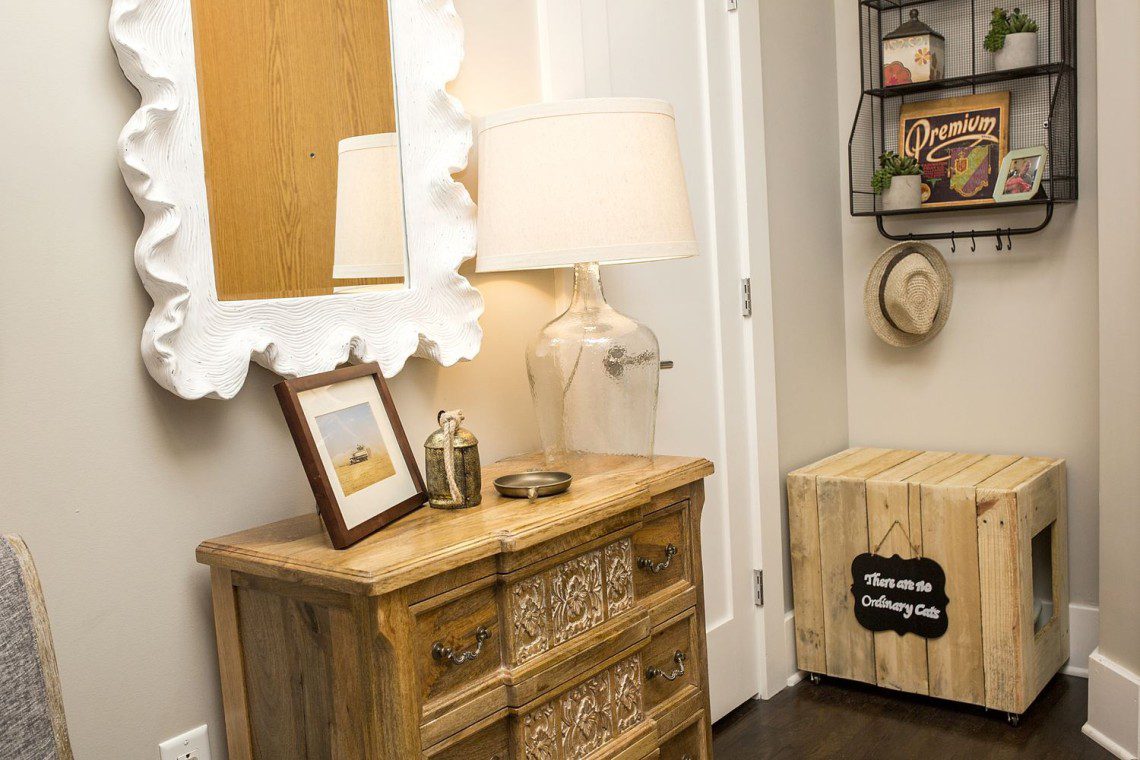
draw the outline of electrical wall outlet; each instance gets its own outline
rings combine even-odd
[[[211,760],[207,725],[203,725],[179,736],[166,740],[159,745],[160,753],[160,760]]]

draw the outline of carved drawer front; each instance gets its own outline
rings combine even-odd
[[[581,760],[631,731],[644,722],[642,664],[640,655],[633,655],[604,670],[552,699],[520,716],[521,732],[523,743],[521,760]]]
[[[634,571],[634,582],[637,598],[648,604],[656,603],[651,597],[668,589],[671,595],[681,590],[678,585],[691,586],[693,561],[688,516],[688,501],[661,511],[633,535]]]
[[[705,729],[704,713],[702,712],[689,725],[661,743],[660,750],[660,760],[711,760],[705,751],[707,743],[704,733]]]
[[[487,726],[457,740],[450,739],[428,750],[423,754],[430,760],[510,760],[510,733],[508,719],[502,716]]]
[[[645,686],[645,707],[649,713],[663,712],[674,706],[678,700],[691,696],[696,690],[701,688],[701,656],[698,647],[699,637],[698,622],[695,610],[690,610],[655,630],[648,645],[642,654]]]
[[[509,658],[512,664],[518,665],[584,633],[610,619],[634,608],[632,542],[627,538],[579,556],[509,585],[506,594],[508,612]]]
[[[433,600],[414,607],[417,628],[415,656],[418,670],[425,712],[440,700],[459,694],[495,676],[502,663],[502,637],[493,583],[487,582],[475,590],[461,589],[447,596],[441,601]]]

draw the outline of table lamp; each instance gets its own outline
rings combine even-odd
[[[541,104],[508,110],[485,118],[479,130],[479,232],[477,272],[574,267],[574,291],[568,310],[541,330],[527,348],[527,368],[547,461],[563,461],[579,452],[652,456],[660,366],[658,342],[651,329],[618,312],[604,300],[599,266],[689,257],[698,253],[672,106],[662,101],[636,98],[604,98]]]
[[[382,278],[386,284],[402,284],[405,279],[406,240],[399,146],[396,132],[346,138],[339,142],[338,177],[334,249],[333,281]],[[335,293],[374,289],[370,286],[341,285],[334,288]]]

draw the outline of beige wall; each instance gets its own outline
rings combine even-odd
[[[1140,217],[1137,213],[1140,182],[1135,172],[1114,170],[1101,176],[1100,229],[1100,408],[1101,461],[1100,466],[1100,573],[1106,580],[1100,591],[1101,624],[1100,653],[1136,674],[1140,674],[1140,546],[1140,326]],[[1097,28],[1100,67],[1099,160],[1105,167],[1134,166],[1139,159],[1136,140],[1140,114],[1140,62],[1134,38],[1140,27],[1140,7],[1132,0],[1097,0]]]
[[[819,20],[832,12],[832,0],[802,0],[796,3],[760,2],[760,14],[770,258],[775,356],[779,469],[782,485],[788,471],[847,447],[848,419],[843,301],[843,266],[840,216],[839,167],[830,148],[837,132],[835,30]],[[790,559],[785,549],[785,600],[792,607]],[[787,534],[786,510],[781,510],[785,543]]]
[[[1098,601],[1098,410],[1097,123],[1095,22],[1091,3],[1079,3],[1079,101],[1080,203],[1059,208],[1050,227],[1040,234],[1013,238],[1014,252],[997,254],[993,238],[977,240],[977,254],[970,255],[968,241],[951,257],[948,243],[936,244],[948,258],[955,280],[953,311],[946,329],[932,342],[910,351],[892,348],[874,337],[863,316],[862,294],[867,271],[889,242],[878,234],[873,219],[848,217],[844,198],[843,249],[846,312],[848,405],[851,443],[934,449],[1052,455],[1068,459],[1071,593],[1074,603]],[[835,0],[838,66],[839,156],[846,188],[847,140],[859,94],[857,3]],[[939,216],[933,225],[993,226],[999,218],[1004,226],[1018,226],[1040,218],[1040,210],[1017,215]],[[906,230],[905,222],[890,227]]]
[[[232,402],[183,402],[158,387],[145,372],[137,346],[150,303],[133,270],[132,249],[142,221],[115,164],[116,135],[139,102],[137,94],[121,75],[105,31],[109,3],[70,3],[65,14],[48,2],[7,7],[0,54],[0,134],[5,153],[0,179],[4,207],[0,221],[0,394],[0,531],[24,533],[39,563],[54,629],[73,744],[79,758],[156,758],[158,741],[205,721],[210,724],[216,759],[225,756],[206,571],[192,560],[194,547],[203,538],[308,511],[313,501],[272,392],[273,376],[255,367],[243,392]],[[416,359],[391,385],[411,440],[419,448],[440,408],[462,406],[488,460],[537,446],[522,355],[525,342],[553,312],[550,274],[476,278],[487,302],[484,351],[471,363],[446,370]],[[474,114],[541,98],[531,0],[463,0],[457,3],[468,24],[468,59],[456,88]]]

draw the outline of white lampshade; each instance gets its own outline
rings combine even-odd
[[[698,252],[672,107],[664,101],[635,98],[602,98],[543,104],[509,110],[485,118],[479,131],[479,232],[477,272],[561,267],[587,262],[622,263],[695,256]]]
[[[405,225],[399,147],[395,132],[347,138],[339,142],[339,155],[333,279],[380,278],[404,277],[406,253]]]

